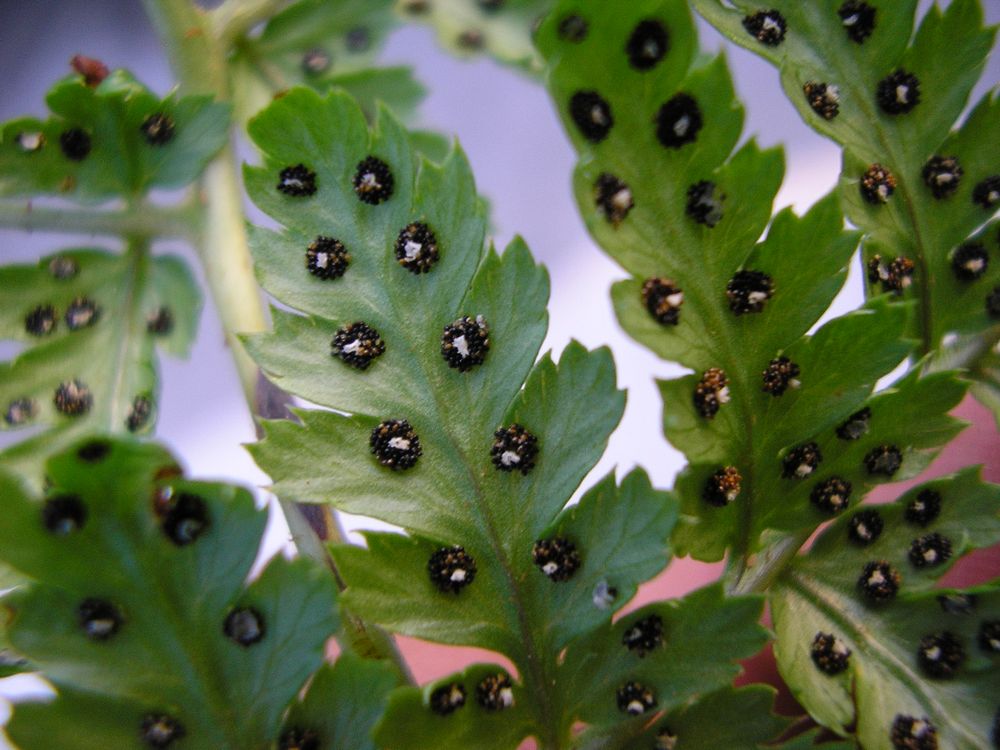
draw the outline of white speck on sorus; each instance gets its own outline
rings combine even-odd
[[[655,693],[649,688],[636,681],[629,681],[616,690],[616,699],[619,710],[633,716],[641,715],[656,707],[657,703]]]
[[[791,449],[782,460],[782,478],[790,478],[803,479],[811,475],[822,461],[822,454],[818,445],[814,442],[809,442]]]
[[[638,23],[632,32],[626,44],[625,50],[631,66],[640,71],[647,71],[652,69],[666,56],[669,46],[669,35],[665,26],[659,21],[655,19],[647,19]]]
[[[922,170],[922,177],[925,184],[931,191],[932,195],[939,200],[949,197],[956,192],[961,182],[964,172],[956,157],[952,156],[945,157],[938,155],[933,155],[925,164]]]
[[[720,191],[717,195],[715,183],[708,181],[701,181],[691,186],[687,192],[686,214],[693,220],[710,228],[714,227],[723,219],[722,203],[726,197]]]
[[[763,312],[767,301],[774,295],[774,284],[772,278],[766,273],[755,270],[740,270],[735,273],[731,280],[727,283],[726,294],[731,311],[738,316],[746,314]]]
[[[859,181],[859,190],[863,199],[870,204],[879,205],[887,203],[894,192],[897,185],[896,177],[885,167],[880,164],[876,163],[869,166]]]
[[[834,119],[839,113],[839,105],[840,99],[838,86],[826,84],[828,83],[810,81],[804,84],[803,92],[812,110],[818,115],[828,121]]]
[[[680,308],[684,301],[683,291],[673,280],[659,277],[649,278],[644,282],[640,293],[643,304],[654,319],[662,325],[675,325],[679,323]]]
[[[309,273],[322,280],[332,280],[342,277],[346,271],[351,261],[351,256],[347,251],[343,243],[337,239],[319,234],[308,246],[305,253],[305,265]]]
[[[848,0],[841,5],[838,11],[843,26],[850,40],[858,44],[862,44],[874,32],[877,10],[867,3],[854,0]]]
[[[890,477],[894,476],[901,466],[903,457],[899,449],[894,445],[882,444],[868,452],[864,459],[864,464],[869,474]]]
[[[20,426],[31,420],[37,413],[37,404],[31,399],[27,397],[20,397],[12,400],[8,405],[4,415],[4,419],[7,424],[11,426]]]
[[[71,302],[65,314],[64,318],[68,328],[72,331],[76,331],[91,326],[99,320],[100,316],[100,309],[93,300],[83,297],[78,297]]]
[[[884,525],[883,519],[876,509],[867,509],[854,514],[848,524],[848,536],[851,541],[861,546],[868,546],[877,540],[883,531]]]
[[[763,391],[777,397],[783,395],[788,388],[796,389],[800,387],[802,383],[797,379],[800,374],[800,369],[798,365],[791,361],[786,357],[782,356],[771,360],[768,366],[762,373],[763,381]]]
[[[696,100],[686,93],[678,93],[660,107],[655,118],[657,140],[666,148],[678,149],[687,144],[695,142],[704,123],[700,108]]]
[[[279,180],[276,186],[277,190],[291,197],[308,197],[317,193],[316,174],[301,163],[283,168],[279,174]]]
[[[634,197],[629,186],[610,173],[602,173],[595,182],[594,189],[595,204],[605,218],[612,226],[617,228],[627,217],[629,213],[634,207]]]
[[[614,124],[614,120],[610,105],[597,91],[585,90],[573,94],[569,103],[569,110],[570,116],[584,138],[595,144],[602,142],[609,134]]]
[[[385,344],[377,330],[363,322],[358,321],[341,327],[335,334],[331,342],[331,355],[340,359],[347,364],[359,370],[366,370],[374,360],[385,352]]]
[[[18,146],[22,151],[30,153],[38,151],[45,145],[45,138],[44,133],[37,131],[25,131],[17,134],[15,139]]]
[[[831,676],[839,674],[846,670],[849,664],[849,658],[852,652],[841,640],[832,634],[817,632],[811,647],[811,656],[814,663],[819,670]]]
[[[507,427],[498,429],[494,434],[495,439],[491,447],[491,455],[493,464],[498,470],[507,472],[520,471],[524,476],[534,468],[539,449],[537,438],[530,432],[519,424],[514,424]]]
[[[466,701],[466,692],[464,687],[459,683],[450,683],[436,688],[431,694],[429,700],[429,704],[431,711],[442,716],[446,716],[463,707]]]
[[[73,379],[60,384],[56,390],[54,397],[54,404],[57,411],[68,416],[79,416],[89,411],[93,404],[93,397],[91,391],[84,383],[77,379]]]
[[[462,546],[455,545],[450,547],[442,547],[435,551],[429,559],[427,569],[432,583],[441,591],[447,593],[457,593],[474,581],[477,572],[477,568],[474,558],[466,552]]]
[[[372,430],[370,437],[370,449],[381,465],[397,471],[407,470],[415,465],[422,454],[419,438],[407,420],[384,420]]]
[[[463,372],[483,363],[490,348],[489,327],[483,316],[479,315],[474,318],[467,316],[458,319],[444,328],[441,344],[441,354],[449,366]]]
[[[898,714],[895,718],[890,731],[890,740],[895,750],[938,750],[937,732],[936,728],[926,716],[920,719],[907,715]]]
[[[742,477],[735,466],[727,466],[716,471],[707,478],[701,497],[709,504],[715,507],[723,507],[736,500],[742,489]]]
[[[953,678],[966,657],[965,650],[959,638],[949,631],[941,631],[922,637],[917,654],[918,663],[925,674],[930,677],[937,679],[946,679]]]
[[[787,22],[779,11],[772,9],[771,10],[761,11],[745,16],[742,23],[746,31],[753,36],[762,44],[772,47],[776,47],[784,41],[787,29]]]
[[[416,275],[429,272],[439,259],[439,249],[437,237],[427,224],[420,222],[413,222],[400,231],[395,244],[395,256],[400,265]]]
[[[622,644],[630,651],[642,658],[664,644],[664,624],[660,615],[652,614],[635,621],[624,631],[622,638]]]
[[[532,558],[535,565],[551,580],[555,582],[564,582],[570,579],[580,567],[581,563],[580,555],[575,545],[564,537],[557,536],[536,541],[532,549]]]
[[[850,482],[840,477],[835,476],[828,479],[814,487],[810,495],[811,502],[821,511],[827,514],[832,515],[839,513],[848,506],[853,487]]]
[[[183,725],[176,719],[166,714],[148,714],[142,718],[140,726],[140,738],[151,748],[167,748],[175,742],[186,736],[186,731]]]
[[[392,197],[394,190],[394,178],[390,168],[386,162],[374,156],[369,156],[358,163],[353,181],[354,190],[359,200],[369,205],[378,205]]]
[[[865,598],[876,603],[884,603],[894,598],[898,592],[901,581],[901,575],[885,560],[875,560],[865,565],[857,582],[858,587]]]
[[[693,403],[698,414],[705,419],[711,420],[716,416],[721,405],[729,402],[730,396],[728,385],[728,379],[724,371],[719,368],[709,368],[703,374],[697,385],[693,394]]]
[[[514,706],[514,694],[510,677],[505,673],[500,673],[493,675],[489,675],[479,682],[476,687],[476,699],[478,704],[488,711],[500,711]]]
[[[934,532],[914,539],[911,543],[908,553],[909,560],[914,567],[919,568],[933,567],[945,563],[952,557],[952,545],[950,539],[936,532]]]

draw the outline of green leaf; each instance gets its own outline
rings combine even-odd
[[[91,89],[80,76],[70,77],[55,85],[46,98],[53,117],[45,121],[26,117],[5,123],[0,130],[0,197],[57,196],[91,204],[118,197],[134,200],[155,188],[180,188],[193,181],[228,138],[229,106],[212,102],[209,96],[179,97],[175,92],[162,99],[121,70],[113,72],[99,85]],[[143,129],[148,117],[160,114],[168,116],[173,126],[173,135],[163,143],[150,143]]]
[[[344,89],[359,101],[370,120],[376,115],[376,100],[386,102],[400,118],[409,119],[426,92],[407,67],[373,68],[387,35],[396,25],[391,0],[343,0],[334,3],[321,0],[299,0],[268,20],[260,31],[238,39],[231,62],[237,115],[240,122],[246,122],[269,103],[273,97],[297,85],[308,85],[324,93],[335,86]]]
[[[927,718],[936,726],[941,747],[980,748],[988,745],[996,707],[992,700],[1000,681],[997,658],[979,645],[980,626],[1000,614],[1000,592],[995,583],[964,593],[935,588],[936,580],[969,550],[994,544],[1000,536],[1000,487],[983,483],[976,468],[932,481],[906,492],[895,504],[865,507],[879,515],[885,527],[880,536],[865,547],[848,539],[850,519],[845,516],[829,527],[806,554],[794,561],[770,592],[770,603],[778,638],[775,651],[781,671],[797,698],[819,722],[844,736],[854,733],[864,748],[891,748],[890,731],[898,715]],[[931,676],[918,658],[923,637],[947,631],[959,641],[965,657],[952,678]],[[879,560],[889,563],[901,578],[898,597],[878,605],[865,599],[858,586],[866,563]],[[845,671],[833,676],[821,671],[813,661],[812,648],[817,632],[835,635],[851,652]],[[927,502],[927,492],[940,495],[940,514],[920,524],[908,509],[913,502]],[[950,553],[937,559],[917,565],[931,533],[946,539]]]
[[[759,550],[761,534],[771,528],[787,532],[822,522],[807,502],[791,515],[787,511],[788,480],[779,480],[783,455],[846,419],[871,393],[877,380],[892,370],[910,352],[911,344],[900,340],[910,308],[878,299],[864,310],[827,323],[812,336],[806,336],[841,288],[859,235],[844,231],[836,194],[821,199],[801,218],[786,208],[767,223],[783,170],[781,152],[761,150],[751,141],[733,153],[743,120],[724,59],[695,60],[696,41],[692,20],[684,2],[648,0],[627,11],[591,0],[564,0],[539,32],[539,46],[551,67],[548,86],[581,157],[575,173],[575,189],[583,217],[596,240],[633,276],[613,287],[614,307],[624,330],[658,354],[696,370],[692,376],[660,383],[666,436],[694,463],[678,483],[686,516],[676,532],[681,550],[700,559],[717,560],[731,547],[740,558]],[[757,311],[737,310],[727,291],[739,272],[749,270],[767,274],[772,291]],[[694,400],[697,384],[711,367],[725,372],[730,402],[706,417]],[[689,139],[671,143],[657,128],[662,106],[677,101],[692,101],[698,108],[686,112]],[[738,501],[715,508],[703,498],[710,477],[728,466],[740,474]],[[636,63],[629,40],[653,26],[670,40],[662,57]],[[763,376],[784,357],[799,371],[785,391],[766,392]],[[597,95],[610,112],[611,127],[593,130],[592,110],[577,111],[576,101]],[[632,208],[618,216],[601,201],[601,189],[615,180]],[[592,30],[582,42],[566,38],[559,20],[574,16],[588,22]],[[692,192],[713,185],[704,215],[690,206]],[[664,307],[657,309],[656,287],[661,287]]]
[[[68,249],[34,264],[0,267],[0,337],[21,342],[25,347],[9,361],[0,363],[0,406],[5,414],[0,429],[44,427],[0,454],[0,464],[40,483],[43,460],[90,431],[147,433],[154,424],[157,398],[156,348],[179,357],[187,356],[195,335],[201,303],[198,288],[185,262],[174,256],[150,256],[147,243],[134,243],[121,256],[96,249]],[[74,381],[86,389],[90,404],[80,391],[66,392]]]
[[[614,624],[609,624],[571,645],[561,666],[559,677],[568,684],[567,698],[580,718],[600,730],[621,722],[622,712],[617,704],[617,692],[627,682],[636,681],[653,691],[657,710],[673,711],[686,704],[693,694],[706,694],[728,685],[741,670],[737,661],[758,651],[767,640],[767,632],[757,624],[763,602],[757,597],[726,598],[720,585],[713,585],[691,593],[681,599],[648,605],[623,617]],[[640,621],[655,615],[662,620],[663,644],[642,656],[624,645],[624,635]],[[646,724],[632,720],[631,727],[638,730]]]
[[[296,732],[301,735],[311,732],[318,736],[324,748],[332,750],[376,750],[373,735],[374,728],[385,711],[390,692],[396,685],[396,677],[391,668],[383,662],[364,659],[348,652],[340,655],[333,666],[324,666],[314,676],[303,700],[293,705],[284,723],[283,737],[286,733]]]
[[[553,0],[437,0],[431,3],[420,0],[397,0],[396,6],[405,17],[434,26],[440,44],[451,53],[464,57],[483,52],[502,63],[512,65],[536,75],[543,73],[544,63],[534,48],[534,37],[537,26],[555,4]]]
[[[972,88],[980,78],[995,37],[995,28],[984,28],[981,4],[976,0],[955,0],[944,10],[932,4],[911,39],[917,3],[912,0],[878,4],[873,33],[859,45],[850,39],[834,3],[805,3],[783,0],[768,5],[782,14],[788,24],[785,41],[774,47],[762,45],[742,28],[742,17],[759,9],[745,1],[695,0],[694,5],[706,18],[734,40],[780,66],[784,89],[807,123],[845,148],[840,193],[849,219],[866,232],[865,261],[878,254],[887,260],[905,255],[917,264],[912,285],[901,296],[916,300],[918,309],[910,328],[925,352],[947,346],[953,332],[984,334],[997,323],[987,313],[985,299],[1000,280],[1000,270],[994,263],[979,277],[967,280],[958,276],[952,264],[955,249],[964,244],[982,243],[988,255],[995,246],[995,232],[977,232],[996,210],[974,200],[975,189],[1000,171],[994,141],[1000,122],[1000,104],[995,90],[986,94],[961,121]],[[899,68],[918,77],[920,101],[911,111],[890,115],[879,106],[876,94],[880,82]],[[963,172],[956,190],[936,198],[923,176],[924,167],[932,156],[956,158]],[[896,179],[895,191],[885,204],[866,202],[859,190],[859,180],[874,163],[887,167]],[[809,82],[838,86],[839,113],[829,121],[812,110],[802,89]],[[978,370],[977,358],[957,363]],[[870,292],[881,292],[880,284],[871,284]]]
[[[324,644],[337,625],[334,581],[308,560],[273,559],[253,582],[245,584],[264,530],[267,512],[256,509],[250,493],[229,486],[184,480],[173,457],[157,446],[96,438],[49,460],[46,474],[52,480],[44,504],[7,476],[0,478],[6,508],[0,530],[0,556],[33,582],[3,597],[10,642],[55,686],[60,695],[52,704],[17,707],[7,732],[21,748],[63,747],[141,747],[142,721],[152,715],[167,715],[181,724],[191,747],[270,748],[276,737],[285,708],[323,659]],[[232,613],[241,612],[263,631],[262,639],[241,644],[225,634]],[[79,719],[89,713],[101,717],[83,733]]]
[[[770,713],[774,692],[773,688],[756,685],[739,689],[728,687],[706,696],[693,704],[672,710],[663,719],[656,722],[644,732],[634,747],[656,748],[658,739],[662,742],[671,736],[676,738],[677,746],[697,750],[716,750],[721,747],[730,750],[755,750],[772,739],[787,726],[787,721]],[[783,750],[792,750],[786,745],[782,745]]]
[[[609,628],[615,611],[668,562],[665,541],[676,518],[673,497],[653,490],[643,472],[633,472],[616,487],[613,476],[601,481],[568,510],[566,504],[599,457],[624,408],[624,395],[616,389],[614,365],[606,348],[590,353],[574,341],[556,361],[548,354],[533,362],[547,329],[548,278],[518,238],[500,256],[484,242],[484,214],[465,157],[456,146],[439,165],[416,157],[408,135],[384,109],[371,133],[359,108],[339,93],[324,98],[300,89],[281,98],[250,123],[249,131],[264,154],[264,166],[246,168],[247,189],[258,204],[284,226],[280,231],[253,229],[251,242],[262,285],[283,307],[273,309],[274,331],[248,338],[248,349],[278,386],[325,409],[295,411],[296,421],[265,422],[265,439],[250,450],[284,500],[327,503],[401,526],[406,534],[368,533],[366,548],[339,546],[332,553],[346,586],[345,601],[354,614],[391,630],[449,644],[486,646],[508,657],[518,671],[512,683],[517,710],[493,715],[472,707],[475,685],[467,684],[469,709],[445,721],[427,706],[431,688],[394,697],[384,729],[390,746],[426,746],[433,732],[470,746],[512,747],[532,733],[545,743],[566,743],[578,714],[570,698],[578,689],[560,678],[561,653]],[[481,360],[463,372],[442,354],[442,330],[464,315],[488,328],[489,346]],[[385,350],[360,370],[332,354],[331,337],[358,320],[377,330]],[[410,274],[395,254],[399,233],[418,220],[435,234],[439,257],[426,273]],[[372,432],[386,419],[405,419],[414,433],[400,449],[411,449],[418,437],[421,454],[404,453],[401,471],[384,466],[371,447]],[[339,277],[322,280],[305,268],[304,255],[318,237],[336,238],[351,258]],[[383,161],[393,176],[392,196],[370,205],[353,188],[359,164],[372,155]],[[276,188],[282,170],[300,163],[315,174],[315,194],[289,197]],[[493,443],[514,424],[536,438],[536,457]],[[735,650],[757,642],[755,624],[740,619],[732,636]],[[455,570],[437,571],[451,547],[460,545]],[[678,688],[678,702],[689,699],[703,688],[693,683]],[[501,471],[507,451],[524,471]],[[464,345],[474,346],[482,330],[465,333]],[[545,568],[548,553],[558,562]]]

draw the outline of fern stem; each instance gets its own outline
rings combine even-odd
[[[783,537],[751,559],[741,556],[737,574],[726,587],[730,595],[743,595],[763,592],[769,589],[774,581],[795,557],[812,533],[812,528],[798,533]]]
[[[249,32],[258,24],[278,13],[290,4],[290,0],[227,0],[210,13],[212,26],[215,36],[223,45],[227,47]]]
[[[0,228],[30,232],[37,231],[92,235],[180,239],[192,242],[197,238],[201,219],[201,211],[191,204],[187,203],[176,206],[158,206],[149,204],[118,210],[73,209],[60,207],[36,206],[31,202],[5,202],[0,202]]]
[[[238,372],[246,401],[253,413],[258,415],[260,372],[238,338],[242,334],[266,330],[267,321],[249,250],[242,188],[238,175],[239,166],[232,139],[206,169],[199,184],[201,204],[204,214],[202,231],[196,242],[210,291],[217,307]],[[209,16],[188,0],[143,0],[146,10],[160,37],[183,91],[190,93],[208,93],[223,101],[229,101],[231,89],[226,60],[229,49],[224,40],[217,37]],[[391,636],[345,612],[343,623],[346,638],[356,652],[366,657],[382,659],[393,665],[401,682],[413,683],[413,679]],[[344,541],[337,523],[327,524],[329,535],[323,539],[310,524],[294,500],[278,499],[300,553],[329,566],[342,589],[343,584],[325,547],[325,543]],[[276,11],[283,2],[241,2],[247,9],[257,8],[254,24]]]

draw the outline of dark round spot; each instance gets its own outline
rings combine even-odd
[[[876,93],[876,101],[885,113],[892,115],[898,115],[908,113],[920,103],[920,84],[916,76],[902,69],[898,69],[878,82]]]
[[[912,524],[925,527],[937,519],[940,514],[942,505],[942,496],[937,490],[926,489],[919,492],[917,496],[906,505],[904,512],[904,517],[906,521]]]
[[[574,543],[561,535],[536,541],[532,548],[532,559],[534,564],[551,580],[555,582],[565,582],[572,578],[581,565],[581,557]]]
[[[941,200],[949,197],[956,192],[961,182],[964,172],[956,157],[935,155],[926,162],[921,173],[924,183],[931,191],[934,198]]]
[[[77,331],[91,326],[100,319],[101,310],[93,300],[85,297],[77,297],[70,304],[66,311],[64,318],[68,328],[72,331]]]
[[[477,29],[466,29],[459,34],[456,40],[457,45],[462,49],[469,51],[477,51],[483,48],[485,41],[483,33]]]
[[[223,630],[225,636],[242,647],[246,648],[260,642],[266,634],[266,628],[264,619],[261,613],[252,607],[245,607],[232,610],[224,621]]]
[[[380,464],[393,470],[400,471],[412,468],[417,462],[422,453],[419,438],[407,420],[392,419],[383,421],[372,430],[370,437],[370,450]]]
[[[308,246],[305,253],[305,264],[309,273],[322,280],[332,280],[342,277],[350,264],[351,256],[347,251],[343,243],[335,238],[319,235]]]
[[[176,741],[181,739],[187,734],[184,726],[176,719],[166,714],[148,714],[142,718],[140,729],[140,737],[147,746],[154,748],[166,748],[170,746]]]
[[[825,514],[834,515],[843,511],[848,506],[853,487],[850,482],[840,477],[832,477],[814,487],[810,495],[810,499],[814,506]]]
[[[725,197],[721,192],[717,193],[717,188],[714,182],[707,181],[699,181],[688,188],[685,209],[687,216],[696,222],[711,228],[715,227],[723,217],[722,204]]]
[[[693,395],[693,403],[698,414],[705,419],[714,419],[722,404],[728,403],[730,396],[728,385],[729,381],[724,371],[718,368],[708,368],[703,374],[696,386]]]
[[[24,325],[26,332],[34,336],[39,337],[45,336],[50,334],[57,328],[57,314],[53,306],[49,305],[40,305],[27,314],[24,319]]]
[[[367,51],[371,48],[371,35],[367,27],[361,26],[349,29],[345,37],[346,48],[353,53],[359,53]]]
[[[95,463],[103,460],[110,452],[112,448],[110,441],[97,439],[99,440],[92,440],[79,447],[77,451],[77,456],[83,461],[89,463]]]
[[[918,719],[914,717],[900,714],[895,717],[890,733],[890,739],[895,750],[937,750],[938,744],[936,727],[930,722],[929,718],[925,717]]]
[[[723,507],[734,501],[741,492],[742,484],[742,476],[734,466],[727,466],[716,471],[708,477],[702,492],[702,499],[713,507]]]
[[[24,424],[31,420],[37,414],[37,405],[32,399],[25,397],[20,397],[12,400],[8,405],[4,415],[4,421],[9,425],[13,427],[19,426]]]
[[[283,168],[279,174],[279,180],[276,186],[277,190],[291,197],[306,197],[314,195],[317,191],[316,174],[301,163],[296,165]]]
[[[839,7],[838,14],[849,39],[857,44],[861,44],[874,32],[877,10],[867,3],[856,0],[848,0]]]
[[[589,29],[589,24],[585,19],[576,14],[571,14],[564,17],[559,23],[557,30],[559,37],[566,41],[573,43],[580,43],[586,39]]]
[[[197,540],[210,526],[210,518],[205,500],[201,497],[192,493],[181,492],[170,496],[164,508],[160,509],[162,518],[161,527],[163,532],[173,544],[180,547],[189,545]]]
[[[1000,620],[988,620],[982,622],[978,634],[978,642],[980,647],[984,652],[994,654],[1000,654]]]
[[[504,710],[514,705],[514,696],[512,684],[509,676],[505,673],[500,673],[493,675],[489,675],[479,682],[476,687],[476,702],[486,710],[492,712]]]
[[[477,571],[475,560],[468,554],[462,546],[441,547],[433,553],[428,562],[428,573],[432,582],[439,591],[446,593],[457,593],[473,582]]]
[[[768,366],[762,373],[763,384],[762,391],[776,397],[783,395],[789,387],[796,388],[800,385],[797,379],[800,374],[800,367],[786,357],[782,356],[771,360]]]
[[[898,592],[901,581],[900,574],[885,560],[871,561],[865,565],[857,582],[858,587],[865,598],[874,603],[883,603],[892,600]]]
[[[77,609],[78,623],[87,638],[96,641],[105,641],[117,634],[124,622],[124,618],[117,606],[107,600],[99,598],[87,598],[79,604]]]
[[[55,536],[66,536],[83,528],[87,518],[87,511],[82,499],[79,495],[71,494],[63,494],[51,497],[46,500],[42,508],[42,518],[45,528]]]
[[[878,476],[893,477],[901,467],[903,458],[902,454],[896,445],[882,444],[868,452],[864,458],[864,464],[869,475]]]
[[[871,411],[869,407],[865,407],[854,413],[844,422],[837,427],[836,434],[839,439],[849,441],[853,441],[861,438],[868,432],[871,418]]]
[[[377,331],[363,322],[358,321],[342,327],[335,334],[331,342],[331,355],[359,370],[366,370],[374,360],[385,352],[385,344]]]
[[[664,645],[664,624],[662,618],[655,613],[635,621],[623,631],[622,644],[631,652],[636,654],[641,658]]]
[[[460,371],[465,372],[476,366],[483,364],[490,347],[489,327],[482,315],[473,318],[465,316],[444,327],[441,342],[441,354],[449,366]]]
[[[880,536],[884,528],[884,522],[879,512],[874,509],[867,509],[854,514],[848,523],[848,536],[851,541],[860,546],[867,546],[875,542]]]
[[[974,614],[977,603],[977,596],[974,594],[970,594],[955,592],[950,593],[937,596],[937,600],[943,612],[950,615],[969,615]]]
[[[911,285],[915,267],[913,261],[904,256],[899,256],[886,263],[880,255],[876,254],[869,261],[867,265],[869,282],[873,284],[881,284],[883,292],[890,292],[898,296]]]
[[[68,280],[76,277],[80,270],[78,262],[71,257],[63,256],[55,256],[50,261],[48,265],[49,272],[55,279],[62,280]]]
[[[152,405],[148,397],[140,395],[134,398],[131,406],[125,421],[125,426],[131,434],[139,431],[149,423],[152,412]]]
[[[831,676],[842,673],[848,668],[851,651],[843,642],[832,634],[817,632],[811,647],[811,656],[814,663],[819,670]]]
[[[730,310],[738,316],[746,314],[763,312],[767,301],[774,295],[774,284],[772,278],[766,273],[755,270],[742,270],[737,272],[727,284],[726,293]]]
[[[446,716],[463,707],[466,701],[466,692],[464,686],[459,683],[449,683],[438,687],[431,692],[429,702],[431,711],[441,716]]]
[[[427,224],[420,222],[415,222],[408,225],[399,233],[395,245],[395,256],[399,264],[415,275],[429,272],[439,259],[440,255],[438,241],[435,234]]]
[[[665,56],[669,48],[669,37],[666,27],[659,21],[655,19],[647,19],[638,23],[631,34],[625,46],[625,50],[632,67],[643,72],[653,69]]]
[[[659,108],[655,119],[657,140],[666,148],[678,149],[686,144],[695,142],[698,134],[704,125],[701,111],[695,99],[684,93],[678,93]]]
[[[840,99],[838,87],[822,82],[811,82],[804,83],[803,92],[810,107],[814,112],[825,120],[830,121],[839,115],[839,103]]]
[[[994,319],[1000,318],[1000,286],[996,286],[987,296],[985,302],[985,307],[987,315]]]
[[[59,137],[59,141],[61,149],[66,158],[73,161],[83,161],[90,153],[92,149],[92,140],[90,135],[82,129],[78,128],[71,128],[62,132]]]
[[[862,197],[867,203],[874,205],[881,205],[886,203],[893,194],[897,185],[896,177],[885,167],[880,164],[876,163],[868,167],[859,182],[859,190]]]
[[[318,48],[307,51],[303,56],[301,62],[301,67],[304,73],[308,76],[313,77],[321,75],[330,69],[332,62],[331,56],[324,50]]]
[[[975,203],[987,210],[994,210],[1000,203],[1000,175],[992,175],[977,183],[973,189],[972,198]]]
[[[594,197],[596,206],[612,226],[617,228],[627,217],[634,205],[633,195],[628,185],[610,173],[601,173],[595,182],[594,189]]]
[[[955,277],[960,281],[974,281],[985,274],[990,262],[989,256],[986,252],[986,248],[980,242],[969,242],[963,245],[959,245],[951,257],[951,270],[955,272]]]
[[[354,193],[362,203],[366,203],[370,206],[376,206],[390,199],[396,186],[396,180],[392,175],[392,171],[387,164],[376,156],[367,156],[359,162],[354,172]]]
[[[914,567],[921,568],[935,567],[948,561],[952,554],[952,544],[948,538],[935,532],[920,537],[912,541],[908,553],[909,560]]]
[[[493,434],[495,438],[490,451],[493,464],[498,470],[508,472],[519,471],[525,476],[534,468],[539,450],[537,437],[520,425],[515,423],[507,427],[502,427]]]
[[[787,21],[777,9],[759,11],[751,15],[745,16],[742,23],[745,30],[765,46],[776,47],[784,41],[787,29]]]
[[[174,137],[176,129],[174,119],[167,114],[162,112],[158,112],[150,115],[141,124],[140,129],[147,143],[153,146],[162,146],[170,142]]]
[[[948,631],[942,631],[925,636],[921,639],[917,654],[918,663],[925,674],[936,679],[948,679],[953,677],[965,659],[965,651],[961,642],[955,635]]]
[[[616,702],[620,711],[632,716],[637,716],[645,713],[655,708],[657,704],[657,700],[653,690],[636,681],[629,681],[616,690]]]
[[[62,382],[56,389],[53,400],[55,408],[61,413],[67,416],[79,416],[88,412],[93,407],[93,397],[89,388],[78,379]]]
[[[571,118],[584,138],[595,144],[602,142],[609,134],[614,124],[614,120],[610,105],[598,92],[590,90],[574,92],[569,103],[569,111]]]
[[[672,325],[676,326],[679,322],[680,308],[684,300],[683,290],[672,280],[659,277],[647,278],[640,291],[642,303],[654,320],[665,326]]]
[[[782,477],[801,479],[811,476],[822,461],[822,454],[818,445],[814,442],[809,442],[798,446],[788,452],[782,460]]]

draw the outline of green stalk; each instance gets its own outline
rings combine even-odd
[[[23,202],[2,201],[0,205],[0,228],[13,229],[27,232],[40,231],[90,235],[180,239],[193,242],[197,237],[201,216],[196,207],[188,203],[175,206],[161,206],[146,204],[115,210],[76,209],[34,206],[31,201]]]
[[[261,373],[242,345],[239,335],[266,331],[267,321],[249,249],[238,164],[233,146],[234,131],[228,144],[207,167],[199,183],[199,196],[204,215],[202,230],[196,243],[211,294],[220,314],[228,344],[237,367],[246,402],[254,414],[259,414]],[[231,89],[227,65],[230,43],[228,37],[237,28],[235,20],[223,26],[227,37],[219,37],[218,12],[228,7],[235,12],[237,5],[231,2],[219,8],[213,19],[189,0],[143,0],[148,16],[155,27],[184,93],[207,93],[222,101],[230,101]],[[311,524],[294,500],[278,499],[300,552],[331,568],[340,588],[345,587],[324,544],[346,541],[331,511],[322,524]],[[346,641],[360,654],[392,663],[401,683],[414,682],[391,636],[346,613],[343,619]],[[285,3],[265,0],[242,0],[243,11],[232,17],[249,28]]]

